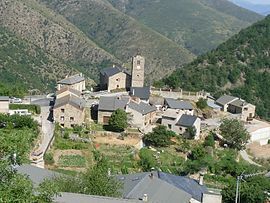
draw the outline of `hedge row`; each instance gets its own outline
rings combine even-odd
[[[10,104],[9,107],[11,110],[24,109],[28,109],[28,111],[35,114],[39,114],[41,113],[41,109],[39,105],[31,104]]]

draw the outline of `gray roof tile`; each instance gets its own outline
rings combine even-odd
[[[79,74],[78,74],[71,76],[62,80],[57,83],[59,84],[63,84],[70,85],[78,83],[84,80],[85,80],[85,78]]]
[[[144,115],[152,112],[156,111],[156,107],[155,107],[143,102],[138,103],[131,101],[128,105],[128,107]]]
[[[110,77],[121,72],[123,72],[129,75],[130,75],[127,71],[119,67],[110,67],[108,68],[103,69],[99,72],[103,75],[107,75],[105,76]]]
[[[129,101],[129,98],[123,97],[125,98],[119,97],[111,97],[104,96],[100,97],[98,110],[103,111],[114,111],[118,109],[125,109],[126,106]]]
[[[165,101],[165,102],[168,106],[169,108],[176,109],[188,110],[193,109],[193,108],[190,102],[186,101],[182,101],[170,98],[166,98]]]
[[[75,108],[82,109],[84,108],[86,104],[85,100],[78,97],[70,94],[71,95],[67,95],[63,97],[57,98],[55,102],[54,108],[57,108],[62,106],[66,104],[69,104],[75,107]]]
[[[248,103],[244,100],[238,99],[234,101],[229,104],[231,105],[242,108],[243,107],[247,105]]]
[[[217,104],[224,105],[229,103],[237,99],[237,97],[232,96],[228,95],[224,95],[222,96],[218,99],[216,101]]]
[[[199,118],[196,116],[189,115],[183,114],[180,118],[176,124],[176,125],[186,127],[192,127],[197,119]]]
[[[162,180],[157,177],[156,173],[154,173],[153,177],[150,177],[150,173],[141,173],[137,174],[129,175],[124,175],[118,178],[120,180],[124,183],[124,188],[128,186],[132,187],[129,187],[129,191],[124,189],[124,195],[123,193],[124,198],[137,199],[142,199],[145,193],[146,195],[147,193],[148,201],[148,202],[157,203],[165,203],[163,202],[177,203],[181,202],[182,203],[187,203],[191,200],[191,195],[184,191]]]
[[[150,94],[150,87],[131,87],[130,90],[130,96],[135,97],[137,97],[143,100],[149,100]]]

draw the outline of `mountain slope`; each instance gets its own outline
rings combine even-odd
[[[214,48],[234,34],[241,30],[241,29],[262,18],[260,15],[254,13],[241,8],[225,0],[168,0],[164,1],[148,0],[109,0],[115,7],[138,20],[147,26],[148,26],[174,41],[180,45],[185,47],[196,55],[204,53]]]
[[[260,4],[260,2],[259,2],[256,4],[251,3],[245,0],[229,0],[232,2],[237,5],[252,11],[258,13],[262,15],[266,15],[270,14],[270,3],[268,4]]]
[[[31,44],[24,40],[20,39],[13,34],[8,31],[4,28],[0,26],[0,78],[1,84],[23,87],[26,89],[35,89],[44,90],[53,89],[55,85],[55,81],[60,78],[64,77],[70,73],[74,73],[77,71],[69,64],[67,64],[60,60],[55,58],[41,49],[36,46]]]
[[[217,49],[199,57],[193,62],[187,65],[182,69],[177,70],[170,76],[162,81],[168,85],[175,88],[179,87],[190,90],[199,90],[203,89],[218,94],[225,92],[230,92],[247,100],[248,101],[257,105],[257,114],[269,120],[270,120],[270,107],[269,103],[270,99],[270,92],[268,88],[270,87],[270,42],[270,15],[263,20],[243,30],[238,34],[229,39],[228,41],[220,45]]]
[[[8,1],[1,1],[0,6],[0,26],[4,27],[9,31],[16,34],[19,38],[23,39],[33,45],[35,45],[56,59],[65,61],[65,63],[70,63],[73,67],[79,71],[81,71],[93,79],[97,79],[98,73],[98,69],[105,66],[106,64],[119,63],[123,63],[115,57],[104,50],[97,45],[86,36],[76,27],[70,23],[63,17],[54,13],[34,0],[10,0]]]
[[[138,53],[146,57],[146,73],[149,79],[156,78],[160,78],[165,69],[168,72],[190,61],[194,58],[194,55],[182,47],[167,38],[139,23],[135,20],[116,9],[109,3],[105,0],[88,0],[90,1],[80,0],[75,1],[69,0],[65,1],[57,0],[53,1],[45,0],[39,0],[58,13],[64,16],[81,30],[92,40],[100,46],[124,62],[128,62],[132,56]]]

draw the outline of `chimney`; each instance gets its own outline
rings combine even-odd
[[[203,185],[203,182],[204,176],[201,172],[199,178],[199,185]]]
[[[153,179],[154,175],[153,173],[150,173],[149,177],[151,178],[149,179]]]
[[[144,194],[142,200],[144,202],[148,202],[148,195],[146,194]]]
[[[113,64],[113,68],[115,68],[115,64]]]
[[[133,88],[132,93],[133,97],[135,94],[135,89]]]

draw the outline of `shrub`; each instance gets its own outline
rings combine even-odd
[[[202,98],[201,97],[198,101],[197,103],[196,101],[196,106],[200,109],[205,109],[207,106],[207,100]]]
[[[205,138],[204,145],[205,146],[209,146],[214,147],[215,146],[215,142],[213,133],[211,133]]]
[[[124,110],[120,109],[117,109],[117,110],[113,112],[109,120],[109,125],[110,129],[116,132],[120,132],[124,131],[127,127],[128,126],[127,119],[127,114]]]
[[[46,153],[44,157],[45,164],[50,165],[54,164],[54,159],[52,154],[50,153]]]

